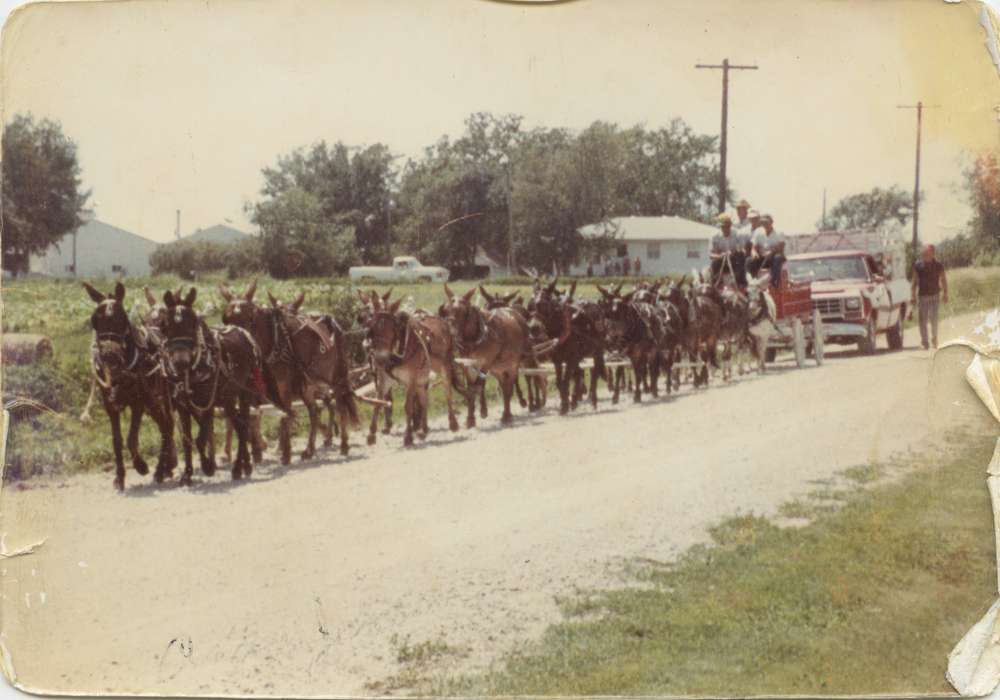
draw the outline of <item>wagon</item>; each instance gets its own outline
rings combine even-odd
[[[787,268],[783,268],[778,288],[768,287],[764,294],[773,302],[773,306],[769,304],[772,324],[767,324],[765,360],[773,363],[778,350],[792,350],[798,368],[805,365],[807,357],[811,355],[817,365],[822,365],[824,358],[824,335],[821,315],[814,307],[811,290],[811,283],[807,281],[795,281],[789,278]]]

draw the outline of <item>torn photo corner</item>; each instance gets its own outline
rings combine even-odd
[[[997,544],[1000,480],[1000,78],[997,17],[986,3],[918,1],[693,2],[582,0],[566,2],[132,0],[33,4],[13,11],[2,33],[2,488],[0,492],[0,669],[16,688],[46,694],[245,697],[724,696],[982,696],[1000,682]]]

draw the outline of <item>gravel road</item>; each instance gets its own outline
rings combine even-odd
[[[929,431],[925,398],[931,355],[918,349],[911,332],[904,351],[867,357],[834,351],[824,366],[797,370],[786,361],[773,372],[659,401],[581,409],[570,417],[518,415],[514,428],[499,429],[495,412],[475,430],[450,434],[439,425],[424,445],[405,451],[397,435],[369,449],[358,434],[349,460],[330,452],[310,463],[261,465],[249,483],[231,484],[226,470],[187,489],[152,486],[130,471],[125,496],[113,492],[110,473],[5,489],[3,546],[7,552],[45,540],[33,553],[3,560],[3,642],[20,682],[29,689],[52,691],[179,694],[371,694],[373,683],[396,673],[399,641],[441,640],[465,653],[452,670],[479,669],[519,642],[534,638],[559,616],[554,597],[581,587],[617,585],[621,562],[634,557],[668,559],[706,537],[706,527],[736,512],[768,513],[842,469],[920,446]]]

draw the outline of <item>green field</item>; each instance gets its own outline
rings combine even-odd
[[[76,419],[85,404],[90,382],[88,349],[92,338],[88,321],[94,305],[76,280],[22,279],[7,282],[3,288],[3,332],[42,333],[52,338],[55,349],[53,360],[28,367],[4,367],[4,399],[27,395],[52,410],[18,414],[12,426],[4,478],[15,479],[44,474],[56,474],[110,468],[113,459],[107,425],[99,406],[94,412],[94,423],[85,426]],[[346,329],[352,327],[358,303],[355,289],[343,280],[311,279],[279,280],[261,278],[256,299],[265,302],[269,290],[281,299],[291,299],[299,290],[306,291],[306,308],[332,312]],[[1000,268],[971,268],[950,272],[952,302],[942,309],[945,314],[955,314],[1000,306]],[[147,285],[159,299],[164,291],[189,285],[175,276],[127,279],[126,305],[140,316],[146,307],[142,286]],[[223,303],[216,285],[224,280],[232,289],[243,290],[249,280],[227,281],[221,276],[199,279],[196,306],[204,310],[211,322],[219,322]],[[405,297],[408,304],[434,311],[445,298],[442,286],[429,284],[394,285],[392,298]],[[158,436],[150,421],[144,422],[141,439],[144,454],[155,454]],[[614,280],[580,280],[576,296],[598,298],[597,283],[612,284]],[[531,291],[530,279],[503,281],[503,291]],[[433,390],[431,413],[443,413],[443,391]],[[475,282],[456,282],[449,286],[458,293],[474,287]],[[111,291],[113,280],[91,280],[100,290]],[[499,396],[494,381],[488,383],[488,397],[494,404]],[[270,419],[265,426],[273,445],[276,434],[276,423]],[[395,401],[395,421],[398,426],[403,402]],[[389,285],[375,286],[381,294],[389,290]],[[364,406],[362,420],[367,422],[369,408]],[[301,434],[304,419],[296,426]]]

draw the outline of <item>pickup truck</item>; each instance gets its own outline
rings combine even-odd
[[[446,282],[449,278],[449,272],[446,268],[422,265],[414,256],[400,256],[393,259],[393,266],[368,266],[350,267],[349,272],[349,277],[352,282],[360,283],[371,282]]]
[[[906,317],[910,296],[909,284],[905,278],[894,279],[883,270],[883,265],[872,255],[862,250],[832,250],[820,252],[790,255],[786,261],[790,280],[810,282],[814,308],[818,310],[822,319],[825,343],[842,344],[857,344],[860,353],[871,354],[875,353],[877,336],[885,334],[890,351],[901,349],[903,345],[903,322]]]

